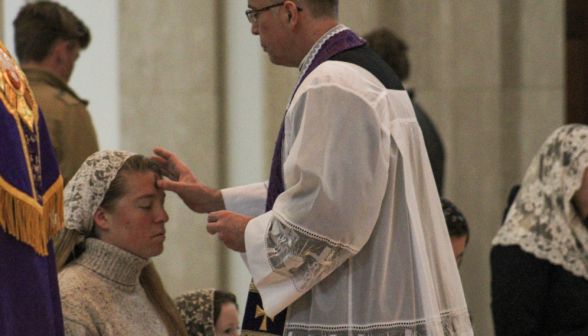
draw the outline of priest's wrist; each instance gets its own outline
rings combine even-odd
[[[208,211],[205,212],[209,212],[208,213],[217,211],[226,210],[221,190],[210,189],[209,194],[210,198],[208,202],[209,207]]]

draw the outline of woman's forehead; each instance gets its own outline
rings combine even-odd
[[[131,194],[147,190],[151,190],[156,191],[162,189],[157,186],[157,181],[162,178],[152,171],[143,171],[141,172],[126,172],[124,176],[123,175],[125,187],[125,194]]]

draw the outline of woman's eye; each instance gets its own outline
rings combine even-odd
[[[141,209],[150,210],[152,206],[150,205],[141,205],[140,207]]]

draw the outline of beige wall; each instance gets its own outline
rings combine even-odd
[[[410,84],[416,89],[417,98],[438,127],[446,147],[446,196],[458,205],[470,222],[471,238],[461,271],[464,288],[473,317],[476,335],[491,335],[489,253],[492,239],[499,227],[508,189],[520,180],[535,151],[549,133],[563,122],[563,25],[563,0],[365,0],[341,0],[340,19],[361,35],[378,26],[392,27],[409,44],[412,69]],[[223,165],[224,134],[223,79],[218,70],[223,68],[219,34],[222,17],[217,14],[221,1],[164,0],[155,2],[122,0],[120,4],[122,137],[123,147],[147,154],[154,145],[163,146],[178,153],[205,182],[215,186],[223,186],[225,179]],[[172,214],[166,250],[156,263],[172,295],[186,289],[210,286],[223,286],[223,255],[216,239],[209,237],[203,228],[206,218],[192,214],[177,198],[169,194],[169,209]],[[266,125],[266,167],[269,167],[273,146],[286,104],[297,77],[297,70],[276,67],[264,59],[264,85]]]
[[[204,182],[218,188],[222,183],[221,155],[222,145],[220,129],[222,121],[219,111],[219,76],[217,60],[218,23],[217,0],[204,0],[196,2],[188,0],[163,0],[159,1],[121,0],[120,7],[121,112],[122,148],[149,155],[153,147],[160,146],[175,152]],[[186,290],[222,285],[221,276],[223,271],[221,259],[222,252],[217,239],[208,235],[205,230],[206,216],[196,215],[186,208],[176,195],[168,193],[167,206],[171,219],[167,226],[166,248],[162,256],[155,258],[156,265],[171,295],[175,296]]]

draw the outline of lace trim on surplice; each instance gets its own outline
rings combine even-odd
[[[288,336],[419,336],[423,335],[444,336],[471,335],[471,327],[469,314],[466,308],[462,310],[446,312],[441,314],[439,318],[428,320],[420,320],[385,323],[362,326],[358,325],[344,326],[330,326],[314,325],[290,324],[286,324],[286,330],[284,334]]]
[[[296,290],[300,292],[305,292],[319,282],[350,257],[358,252],[350,246],[332,241],[326,238],[309,232],[290,223],[283,219],[279,221],[274,213],[266,232],[265,243],[269,262],[274,272],[291,279]]]

